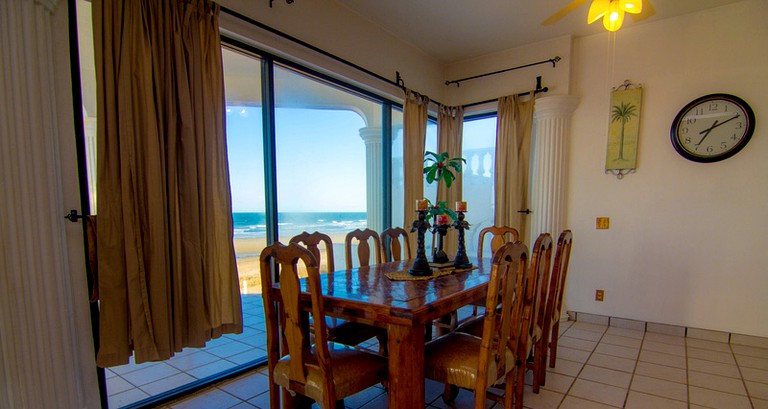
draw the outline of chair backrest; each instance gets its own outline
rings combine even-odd
[[[268,363],[270,378],[277,362],[282,356],[291,355],[289,377],[294,391],[304,394],[307,381],[307,364],[319,367],[323,380],[324,392],[335,396],[327,338],[324,310],[317,262],[311,251],[295,243],[286,246],[278,242],[263,249],[260,255],[260,263],[263,301],[266,315]],[[310,294],[315,338],[315,348],[311,349],[307,319],[301,307],[301,292],[298,265],[299,260],[305,265],[307,273],[307,289]],[[275,288],[273,280],[273,266],[277,266],[277,275],[280,288]],[[282,331],[282,337],[278,337],[278,331]],[[282,338],[282,345],[277,344]]]
[[[519,232],[514,228],[506,226],[490,226],[492,227],[487,227],[481,230],[479,235],[478,252],[478,260],[483,258],[484,237],[488,234],[492,235],[491,243],[491,256],[504,244],[508,242],[514,242],[519,240]]]
[[[326,272],[331,272],[335,271],[333,250],[333,244],[331,238],[327,235],[318,232],[310,233],[305,231],[289,239],[289,243],[293,243],[300,244],[307,248],[314,256],[318,264],[318,269],[323,263],[323,258],[320,249],[320,243],[324,244],[325,249],[325,253]]]
[[[352,255],[352,246],[353,240],[358,240],[357,252],[359,264],[361,267],[370,266],[370,251],[371,247],[368,242],[369,238],[373,240],[373,247],[375,251],[376,259],[376,264],[382,264],[381,245],[379,236],[375,231],[365,228],[367,229],[357,229],[347,234],[345,238],[345,256],[346,268],[349,269],[353,268]]]
[[[529,328],[528,333],[523,336],[520,343],[521,351],[529,352],[528,342],[528,338],[532,336],[536,325],[542,326],[544,314],[544,307],[546,303],[547,295],[547,283],[549,279],[549,274],[551,262],[553,242],[550,233],[542,233],[536,240],[532,250],[533,254],[530,266],[530,279],[526,289],[524,319],[530,321],[524,324]]]
[[[494,255],[493,259],[486,300],[486,313],[484,321],[476,392],[483,391],[478,396],[485,396],[484,389],[497,379],[488,379],[488,365],[495,362],[498,370],[503,368],[505,373],[511,371],[514,363],[507,362],[508,356],[517,356],[517,341],[521,336],[524,329],[523,313],[525,285],[529,280],[528,257],[528,249],[521,241],[507,243],[501,246]],[[500,373],[490,374],[496,378]]]
[[[552,269],[547,300],[547,304],[542,328],[547,330],[551,329],[554,322],[560,319],[559,317],[562,307],[562,303],[572,244],[573,236],[571,230],[564,230],[560,235],[557,244]]]
[[[399,261],[405,259],[412,259],[408,233],[403,228],[397,227],[393,227],[383,231],[380,236],[382,247],[383,256],[385,262],[393,261]],[[402,238],[402,243],[400,242],[400,238]]]

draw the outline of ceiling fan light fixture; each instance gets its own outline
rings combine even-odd
[[[615,32],[622,26],[624,18],[624,12],[619,5],[619,1],[611,1],[608,12],[604,15],[603,20],[603,24],[606,29],[611,32]]]
[[[642,0],[619,0],[619,5],[622,10],[629,13],[637,14],[641,13],[642,9]]]
[[[588,24],[591,24],[596,21],[602,17],[608,12],[611,0],[593,0],[589,8],[587,20]]]

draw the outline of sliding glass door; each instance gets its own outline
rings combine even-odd
[[[347,233],[359,228],[371,228],[380,232],[383,223],[382,134],[382,103],[315,77],[281,65],[274,65],[275,89],[275,136],[277,175],[278,231],[280,242],[287,243],[291,237],[303,231],[311,232],[318,231],[330,236],[334,244],[335,267],[344,267],[344,238]]]

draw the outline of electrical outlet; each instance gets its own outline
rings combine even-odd
[[[604,290],[598,289],[595,294],[595,301],[602,302],[604,301]]]
[[[610,223],[610,218],[608,217],[597,217],[596,220],[596,229],[609,229]]]

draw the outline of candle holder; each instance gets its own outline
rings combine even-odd
[[[433,261],[432,265],[439,267],[443,267],[444,264],[450,261],[447,255],[443,249],[443,239],[447,232],[449,225],[447,224],[438,224],[433,227],[433,233],[437,233],[436,238],[436,245],[433,251]]]
[[[427,210],[417,210],[418,214],[418,219],[413,222],[411,232],[417,232],[417,244],[416,257],[409,273],[414,276],[427,276],[433,274],[426,256],[424,241],[425,232],[431,227],[429,223],[426,219]]]
[[[465,237],[465,230],[468,230],[470,226],[468,222],[464,220],[465,216],[465,211],[457,211],[457,220],[454,222],[453,227],[458,230],[458,246],[457,253],[454,260],[454,267],[457,269],[465,269],[470,268],[473,266],[468,257],[466,252]]]

